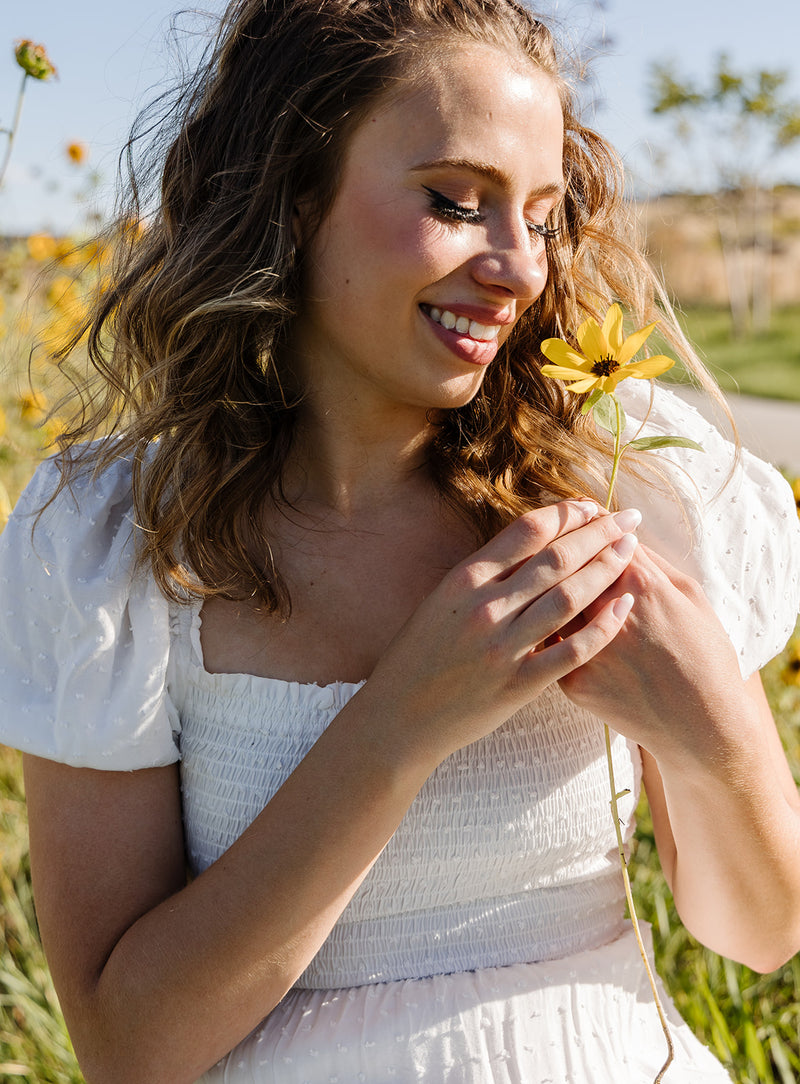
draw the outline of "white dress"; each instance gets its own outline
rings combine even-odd
[[[424,1081],[434,1084],[647,1084],[665,1060],[664,1041],[625,909],[610,812],[602,725],[552,688],[491,735],[448,758],[427,781],[396,832],[297,985],[259,1027],[201,1079],[206,1084],[395,1084]],[[76,500],[65,493],[46,511],[30,547],[31,514],[53,490],[55,465],[41,466],[0,540],[0,740],[31,753],[79,766],[124,771],[180,761],[188,861],[196,874],[214,862],[250,823],[359,685],[341,683],[323,687],[239,674],[209,674],[202,665],[199,605],[169,606],[147,574],[131,577],[132,528],[129,466],[122,460],[95,482],[77,486]],[[701,581],[739,653],[743,674],[749,675],[782,647],[800,608],[800,532],[789,487],[773,470],[748,455],[724,493],[714,496],[730,465],[730,449],[700,417],[661,388],[646,430],[691,436],[705,446],[706,454],[673,450],[660,453],[686,503],[683,516],[664,493],[632,486],[645,516],[641,536]],[[677,1051],[667,1082],[726,1082],[725,1071],[670,1008]],[[630,835],[640,775],[639,751],[617,735],[612,743],[618,784],[631,790],[621,809]],[[629,417],[644,416],[644,388],[626,394]]]

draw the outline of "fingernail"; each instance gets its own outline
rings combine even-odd
[[[598,514],[599,508],[597,502],[586,500],[575,501],[576,508],[588,519],[592,519]]]
[[[623,560],[628,560],[637,548],[638,542],[637,536],[631,533],[626,533],[612,544],[612,548],[618,557]]]
[[[634,600],[634,596],[630,593],[626,593],[615,601],[612,608],[615,617],[620,621],[624,621],[633,606]]]
[[[642,514],[638,509],[630,508],[619,512],[614,515],[615,522],[622,531],[627,532],[635,529],[642,522]]]

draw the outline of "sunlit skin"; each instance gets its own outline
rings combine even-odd
[[[462,405],[476,394],[489,364],[516,321],[544,289],[547,272],[543,223],[562,195],[562,115],[553,81],[522,58],[514,65],[506,55],[478,46],[447,57],[424,77],[422,88],[374,110],[351,139],[337,201],[306,256],[306,300],[293,344],[302,365],[316,422],[329,411],[343,412],[358,429],[365,424],[384,430],[387,418],[418,430],[425,428],[427,410]],[[494,340],[486,333],[477,341],[430,318],[432,307],[497,328]],[[298,224],[302,247],[302,212]]]

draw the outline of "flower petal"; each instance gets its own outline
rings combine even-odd
[[[615,303],[608,310],[602,328],[602,332],[614,357],[618,358],[624,342],[623,325],[623,315],[621,307]]]
[[[593,363],[578,352],[565,341],[558,338],[550,338],[543,341],[540,348],[542,352],[551,362],[573,366],[581,371],[590,371]]]
[[[593,318],[589,318],[580,325],[577,336],[583,354],[594,362],[610,355],[610,349],[602,330]]]
[[[622,373],[621,379],[632,377],[642,379],[651,379],[657,377],[668,370],[675,364],[674,360],[664,355],[656,355],[622,367],[618,372]]]
[[[621,365],[625,365],[633,358],[652,332],[656,325],[656,321],[639,330],[632,333],[624,342],[617,356],[617,359]]]
[[[573,383],[566,385],[565,390],[576,393],[580,393],[587,392],[598,386],[602,379],[595,376],[588,376],[583,379],[576,381]]]
[[[558,366],[548,364],[541,367],[542,374],[553,379],[564,380],[587,379],[596,380],[597,378],[590,372],[586,372],[576,367]]]

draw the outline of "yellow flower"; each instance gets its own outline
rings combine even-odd
[[[52,259],[56,253],[57,247],[57,242],[51,235],[44,233],[30,235],[27,241],[27,245],[30,256],[38,262],[42,262]]]
[[[70,161],[76,165],[81,165],[87,160],[89,152],[86,144],[76,141],[67,145],[66,149],[66,153]]]
[[[596,389],[605,393],[613,393],[618,383],[627,378],[652,379],[667,371],[674,363],[673,359],[658,355],[635,362],[631,360],[655,328],[655,322],[624,339],[622,310],[618,304],[613,304],[608,311],[601,328],[593,318],[586,319],[577,332],[580,353],[563,339],[553,338],[542,341],[541,352],[553,363],[542,366],[543,375],[556,379],[568,381],[567,390],[577,393],[589,392]]]
[[[38,80],[46,80],[56,75],[57,70],[48,56],[44,46],[26,39],[16,41],[14,51],[17,64],[24,70],[27,75]]]
[[[21,420],[37,425],[43,418],[48,407],[48,402],[43,393],[35,389],[31,389],[20,394],[17,398],[17,406]]]

